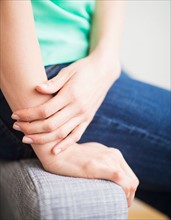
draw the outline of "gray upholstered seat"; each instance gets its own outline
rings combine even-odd
[[[74,178],[55,175],[44,171],[38,160],[34,159],[26,160],[12,162],[2,161],[0,163],[0,172],[1,176],[0,180],[1,196],[1,219],[4,220],[10,219],[24,220],[28,219],[29,220],[78,220],[76,219],[85,220],[100,220],[127,219],[127,205],[125,195],[122,189],[117,185],[112,182],[103,180],[94,180],[78,178]],[[5,217],[6,214],[10,217]]]

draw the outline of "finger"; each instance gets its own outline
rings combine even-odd
[[[137,177],[130,167],[129,166],[125,160],[123,156],[122,155],[123,159],[121,162],[121,165],[126,172],[127,174],[132,180],[135,188],[137,189],[138,185],[139,185],[139,181]]]
[[[122,187],[125,192],[128,204],[128,207],[130,207],[133,201],[135,194],[136,189],[137,187],[134,182],[134,180],[132,176],[129,176],[129,174],[127,170],[121,166],[122,172],[122,174],[120,178],[115,179],[116,183]]]
[[[104,170],[104,172],[107,178],[106,179],[110,180],[121,186],[125,193],[128,204],[129,207],[130,203],[130,196],[132,196],[133,190],[131,183],[132,183],[130,178],[127,174],[125,170],[126,169],[123,169],[119,162],[120,161],[112,158],[111,156],[111,161],[109,156],[108,163],[108,169]]]
[[[125,193],[128,205],[129,207],[131,204],[131,198],[133,198],[131,191],[131,188],[130,179],[126,174],[124,169],[123,171],[123,169],[118,162],[114,161],[116,162],[113,161],[113,157],[111,161],[110,158],[110,156],[104,165],[104,160],[100,165],[98,164],[92,164],[90,173],[91,171],[93,174],[93,168],[95,172],[95,174],[94,178],[103,179],[101,178],[105,179],[110,180],[121,186]]]
[[[130,184],[130,193],[128,199],[127,197],[128,203],[128,207],[130,207],[131,206],[135,196],[135,193],[139,184],[139,180],[138,179],[135,175],[131,169],[127,164],[125,161],[125,166],[123,166],[124,171],[125,169],[125,174],[128,176]]]
[[[139,183],[137,178],[131,169],[128,165],[123,156],[121,152],[117,150],[116,151],[115,153],[117,156],[120,167],[122,170],[122,176],[118,181],[117,183],[122,186],[126,194],[128,203],[128,207],[130,207],[133,201],[138,184]],[[113,159],[116,160],[116,158]]]
[[[58,149],[60,149],[62,151],[66,150],[68,147],[80,140],[80,139],[82,135],[86,129],[88,125],[86,122],[84,123],[83,123],[78,126],[72,131],[70,135],[60,142],[59,144],[55,145],[53,149],[52,148],[52,152],[55,154],[58,154]]]
[[[40,92],[40,93],[47,94],[52,94],[58,92],[71,77],[73,75],[73,71],[68,71],[70,70],[66,67],[67,68],[63,68],[58,74],[58,75],[42,84],[36,86],[36,90]]]
[[[118,161],[118,162],[124,171],[127,176],[131,178],[129,179],[132,179],[132,181],[135,187],[137,188],[137,187],[139,183],[138,179],[134,173],[125,160],[122,154],[118,149],[114,148],[111,149],[112,154],[111,154],[113,158],[114,161]]]
[[[54,141],[58,141],[55,143],[58,143],[65,138],[66,138],[69,133],[76,127],[81,123],[81,117],[76,117],[78,118],[74,118],[67,123],[62,126],[54,131],[52,132],[46,133],[42,133],[31,135],[25,135],[23,138],[23,142],[26,143],[27,141],[27,140],[31,139],[33,144],[43,144],[48,143]]]
[[[135,193],[132,189],[130,178],[123,172],[122,178],[119,179],[114,181],[115,182],[119,185],[121,186],[125,193],[128,205],[128,207],[130,207],[132,203],[134,197],[133,194]]]
[[[68,105],[60,111],[56,113],[47,119],[43,120],[34,121],[30,123],[20,122],[15,122],[13,127],[15,128],[16,124],[24,133],[29,134],[35,134],[42,133],[51,132],[62,126],[64,124],[71,119],[74,118],[75,114],[77,114],[77,112],[74,105]]]
[[[66,106],[69,102],[69,97],[65,97],[60,94],[57,94],[56,96],[50,99],[50,100],[43,104],[35,107],[24,109],[16,111],[12,114],[12,119],[21,121],[30,122],[35,120],[39,120],[44,119],[49,117],[58,111]]]
[[[135,197],[135,193],[134,192],[130,194],[128,201],[128,207],[132,207],[131,206],[133,202]]]
[[[127,184],[126,182],[127,186],[125,186],[129,189],[127,194],[126,195],[127,199],[128,207],[131,207],[133,200],[134,200],[135,192],[134,188],[132,184],[132,181],[129,177],[127,180]],[[123,188],[124,190],[124,185]]]

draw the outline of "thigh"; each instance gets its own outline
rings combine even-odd
[[[109,91],[104,101],[95,116],[93,120],[82,137],[81,142],[96,141],[104,144],[110,147],[115,147],[120,149],[129,165],[130,165],[141,181],[141,187],[145,189],[160,189],[171,190],[171,139],[170,135],[171,131],[170,119],[170,92],[168,91],[133,79],[124,73],[122,73],[120,78],[114,84]]]

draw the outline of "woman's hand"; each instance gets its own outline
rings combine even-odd
[[[88,178],[103,179],[112,181],[116,183],[122,187],[125,193],[128,202],[128,206],[130,207],[135,195],[135,192],[139,183],[138,179],[133,172],[124,159],[120,151],[114,148],[109,148],[101,144],[95,143],[86,143],[84,144],[75,144],[71,146],[65,151],[49,160],[44,161],[43,164],[44,168],[48,171],[55,174],[75,177]]]
[[[37,91],[44,94],[52,94],[57,93],[55,96],[45,103],[39,106],[14,112],[13,119],[19,119],[14,125],[14,129],[23,131],[26,135],[23,139],[23,143],[34,144],[43,144],[55,141],[57,142],[53,149],[54,153],[65,149],[72,144],[78,141],[93,118],[95,114],[105,97],[107,92],[114,81],[119,77],[120,71],[120,64],[118,60],[114,59],[115,62],[108,64],[104,59],[100,60],[99,56],[95,53],[93,53],[89,56],[76,62],[61,70],[57,76],[43,84],[36,87]]]

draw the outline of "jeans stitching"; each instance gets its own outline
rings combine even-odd
[[[100,117],[101,119],[106,121],[106,119],[109,123],[107,124],[110,126],[114,125],[113,126],[120,130],[125,130],[129,131],[129,135],[134,136],[132,135],[136,135],[135,134],[145,138],[150,138],[152,142],[152,140],[153,140],[159,144],[163,146],[164,145],[170,145],[171,143],[171,141],[170,140],[166,140],[166,138],[161,137],[157,136],[154,134],[153,134],[142,128],[134,126],[134,125],[131,126],[125,123],[115,119],[110,119],[104,116],[100,115],[96,117]]]

